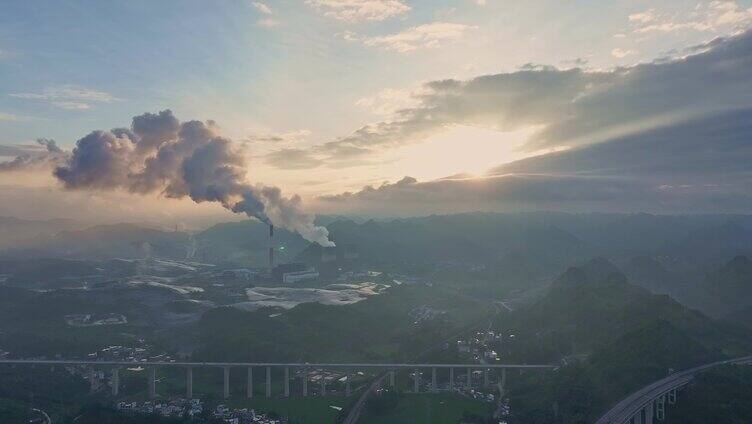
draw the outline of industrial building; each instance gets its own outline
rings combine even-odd
[[[272,277],[273,281],[287,283],[291,283],[318,278],[319,274],[315,268],[311,267],[304,263],[290,263],[286,264],[280,264],[272,269]]]

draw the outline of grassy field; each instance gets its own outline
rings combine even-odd
[[[367,414],[361,417],[360,422],[367,424],[382,424],[405,423],[418,424],[422,423],[431,424],[456,424],[460,419],[464,411],[483,416],[489,415],[492,408],[490,404],[450,394],[402,394],[395,408],[385,413],[378,415]]]
[[[292,423],[321,424],[329,424],[334,423],[336,418],[340,411],[331,406],[344,408],[355,399],[341,396],[332,396],[316,397],[310,396],[305,398],[301,397],[287,399],[275,398],[234,399],[228,400],[225,404],[231,407],[238,408],[250,408],[267,413],[272,412],[276,413],[279,417],[287,417]]]

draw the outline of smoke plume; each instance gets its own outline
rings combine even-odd
[[[38,147],[32,148],[31,147],[25,148],[13,159],[9,161],[0,162],[0,172],[14,172],[32,170],[53,167],[58,165],[64,163],[68,156],[66,152],[59,148],[54,140],[44,139],[36,139]]]
[[[168,109],[155,114],[148,113],[134,117],[130,128],[118,128],[107,131],[94,131],[79,140],[65,164],[55,168],[53,173],[67,189],[89,190],[120,189],[142,194],[157,193],[173,198],[189,197],[196,202],[217,202],[227,209],[237,213],[243,213],[267,223],[297,232],[306,239],[324,246],[332,246],[326,228],[315,226],[312,217],[302,211],[300,198],[296,195],[288,198],[283,196],[279,188],[246,183],[247,162],[244,155],[230,139],[220,136],[214,122],[189,121],[181,123]]]

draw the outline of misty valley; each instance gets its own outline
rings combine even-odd
[[[362,220],[331,216],[317,217],[338,247],[327,248],[280,229],[270,239],[266,224],[253,220],[218,224],[198,232],[168,230],[142,224],[90,226],[77,221],[25,221],[3,218],[0,222],[4,242],[0,264],[0,354],[4,360],[89,360],[91,365],[4,366],[1,399],[5,422],[35,419],[41,409],[56,422],[174,422],[211,421],[253,410],[260,420],[298,422],[344,422],[352,408],[360,407],[363,422],[506,422],[511,423],[592,422],[617,401],[648,384],[693,366],[748,355],[752,346],[752,329],[748,325],[752,302],[752,218],[745,216],[664,216],[644,214],[571,214],[545,212],[522,214],[478,213],[381,220]],[[502,374],[495,369],[473,372],[469,387],[464,368],[448,371],[396,369],[394,387],[385,384],[357,404],[381,370],[294,369],[289,396],[282,393],[280,369],[271,370],[271,397],[266,397],[264,368],[254,373],[255,397],[247,399],[244,368],[233,369],[228,380],[229,399],[223,399],[221,368],[196,369],[192,378],[196,406],[184,399],[186,379],[180,366],[159,370],[155,399],[150,398],[145,366],[148,362],[245,363],[300,363],[551,364],[552,369],[504,370],[504,398],[498,398]],[[728,365],[702,375],[709,382],[682,390],[666,415],[668,422],[688,422],[686,416],[702,416],[701,404],[686,400],[711,390],[749,390],[740,365]],[[118,395],[113,397],[109,366],[96,367],[96,362],[132,361],[118,372]],[[269,269],[268,245],[272,244],[276,263]],[[298,264],[306,271],[284,272]],[[715,395],[722,404],[734,399]],[[303,378],[309,392],[301,396]],[[306,276],[290,283],[289,275]]]

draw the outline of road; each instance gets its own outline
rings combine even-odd
[[[697,367],[673,374],[665,378],[650,384],[635,392],[623,399],[596,421],[596,424],[623,424],[658,397],[670,391],[681,387],[687,384],[699,373],[715,366],[731,364],[752,364],[752,356],[745,357],[711,363],[703,365]]]
[[[373,383],[369,387],[360,397],[356,403],[352,408],[345,419],[344,424],[355,424],[360,416],[367,400],[374,390],[380,386],[384,379],[388,374],[388,372],[377,377]],[[488,318],[484,317],[478,322],[474,322],[463,328],[439,342],[419,353],[415,358],[419,358],[424,356],[430,352],[448,342],[453,342],[459,335],[471,330],[473,328],[477,328],[480,322],[484,321]],[[500,305],[510,312],[513,310],[505,301],[496,301],[492,303],[496,308],[496,314],[501,313]],[[489,320],[489,326],[492,324]],[[483,368],[487,368],[485,365]]]
[[[382,374],[373,381],[370,385],[361,395],[358,400],[355,404],[350,410],[347,416],[343,422],[343,424],[355,424],[359,418],[363,408],[369,395],[381,385],[384,379],[388,374],[388,372]]]
[[[48,414],[44,411],[40,409],[34,408],[32,408],[32,411],[34,411],[42,415],[45,419],[45,424],[52,424],[52,421]]]
[[[260,367],[294,367],[317,368],[361,368],[404,369],[427,368],[471,368],[475,369],[492,368],[526,369],[531,368],[555,368],[557,365],[539,364],[457,364],[407,363],[311,363],[303,362],[287,363],[205,362],[147,362],[125,361],[96,361],[74,360],[36,360],[14,359],[2,359],[0,364],[15,365],[80,365],[103,366],[130,366],[153,367]]]

